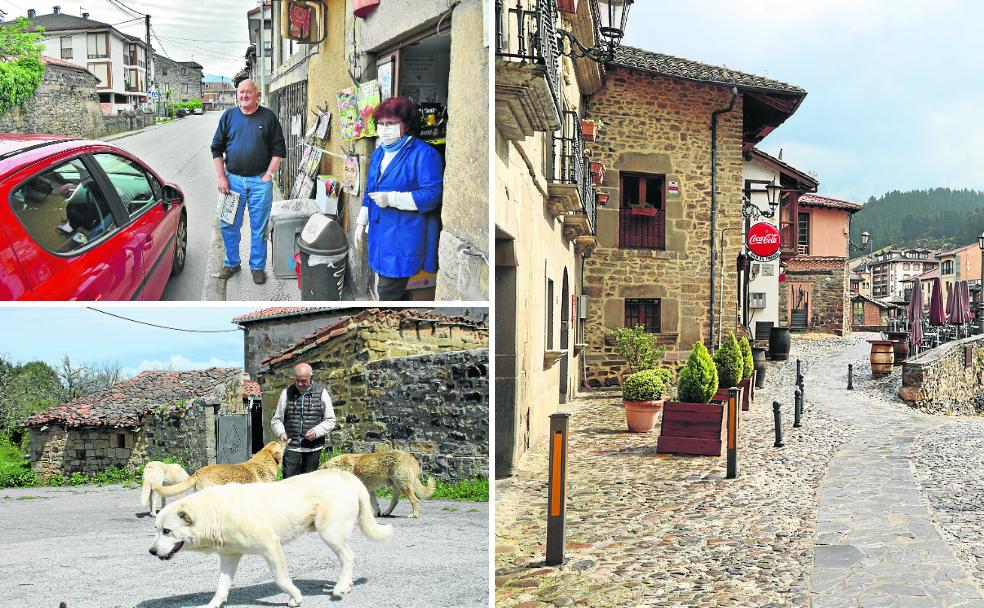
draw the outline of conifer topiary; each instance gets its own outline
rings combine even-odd
[[[719,387],[723,388],[736,386],[741,382],[744,366],[741,351],[735,336],[733,332],[729,332],[728,336],[724,339],[723,343],[714,356],[714,362],[717,368],[719,380]]]
[[[683,402],[698,403],[708,403],[718,389],[718,373],[709,353],[701,342],[697,342],[693,346],[687,361],[679,373],[678,392],[678,399]]]
[[[746,379],[750,378],[754,370],[754,363],[749,341],[747,337],[743,337],[739,343],[741,352],[743,357],[743,369],[742,378]]]

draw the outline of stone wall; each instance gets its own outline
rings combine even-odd
[[[187,406],[174,409],[162,408],[149,413],[143,417],[141,433],[134,451],[135,460],[138,464],[169,457],[178,461],[191,473],[199,468],[216,462],[215,435],[215,405],[199,399],[194,401]]]
[[[138,434],[137,429],[115,429],[93,428],[67,429],[59,425],[50,425],[41,429],[31,429],[29,452],[31,457],[32,469],[37,475],[47,478],[54,475],[68,476],[75,472],[90,475],[112,466],[132,469],[134,465],[132,457]]]
[[[96,89],[98,78],[87,71],[46,63],[43,79],[34,96],[25,103],[23,109],[15,108],[0,117],[0,133],[45,133],[76,136],[86,138],[95,137],[103,133],[103,118],[100,111]]]
[[[805,264],[794,258],[786,266],[787,283],[807,283],[812,286],[810,296],[809,330],[842,335],[850,332],[851,322],[851,311],[848,292],[848,273],[845,259],[834,262],[826,262],[819,264]],[[780,289],[784,296],[781,300],[780,319],[786,319],[789,302],[788,289]]]
[[[192,99],[203,99],[202,84],[203,73],[201,69],[189,66],[155,53],[154,58],[154,71],[157,88],[163,98],[167,90],[172,91],[167,101],[176,102],[188,101]],[[188,93],[183,93],[183,85],[188,85]]]
[[[345,445],[346,451],[369,452],[375,443],[383,441],[395,448],[414,453],[425,471],[448,481],[489,476],[489,349],[463,351],[387,359],[368,364],[369,413],[382,428],[378,431],[371,431]]]
[[[681,366],[695,342],[710,340],[710,308],[711,112],[729,107],[731,88],[667,78],[611,67],[606,86],[590,100],[585,117],[603,122],[598,142],[589,145],[591,160],[605,163],[604,183],[598,191],[610,194],[607,206],[598,208],[597,248],[584,265],[583,292],[589,296],[589,318],[585,329],[587,380],[593,386],[617,384],[625,365],[607,336],[609,330],[624,326],[625,298],[657,298],[661,300],[661,343],[667,347],[666,364]],[[715,334],[735,329],[737,322],[737,273],[734,261],[741,249],[742,141],[742,102],[739,97],[732,112],[719,115],[717,137],[717,230],[714,236],[719,252],[714,315],[719,315],[721,291],[720,260],[724,260],[723,320],[716,325]],[[666,182],[679,181],[679,194],[665,196],[665,250],[619,249],[619,188],[621,172],[663,175]]]
[[[945,344],[906,361],[903,365],[901,390],[898,395],[912,407],[931,414],[966,415],[978,415],[984,413],[984,359],[984,336],[974,336]],[[966,357],[965,349],[970,349],[969,366]]]
[[[98,136],[103,136],[140,129],[152,125],[156,123],[156,118],[154,114],[140,111],[129,111],[113,116],[106,116],[102,117],[103,127]]]

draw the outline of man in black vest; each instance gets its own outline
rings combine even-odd
[[[301,363],[294,366],[295,383],[284,390],[279,399],[276,410],[271,422],[273,433],[282,441],[288,441],[283,460],[283,478],[314,471],[318,468],[321,454],[326,444],[326,436],[337,424],[330,397],[326,389],[321,383],[312,381],[313,370],[309,364]]]

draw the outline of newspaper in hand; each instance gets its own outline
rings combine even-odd
[[[229,224],[233,224],[237,213],[240,196],[237,192],[230,191],[228,194],[218,193],[217,215],[222,223]]]

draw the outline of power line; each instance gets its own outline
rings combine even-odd
[[[192,333],[225,333],[242,331],[241,328],[226,330],[199,330],[179,328],[155,324],[125,317],[102,310],[91,307],[86,307],[90,310],[135,323],[163,329]]]
[[[176,37],[172,36],[168,36],[167,39],[172,40],[190,41],[194,42],[215,43],[245,44],[248,45],[249,43],[248,41],[238,40],[208,40]]]

